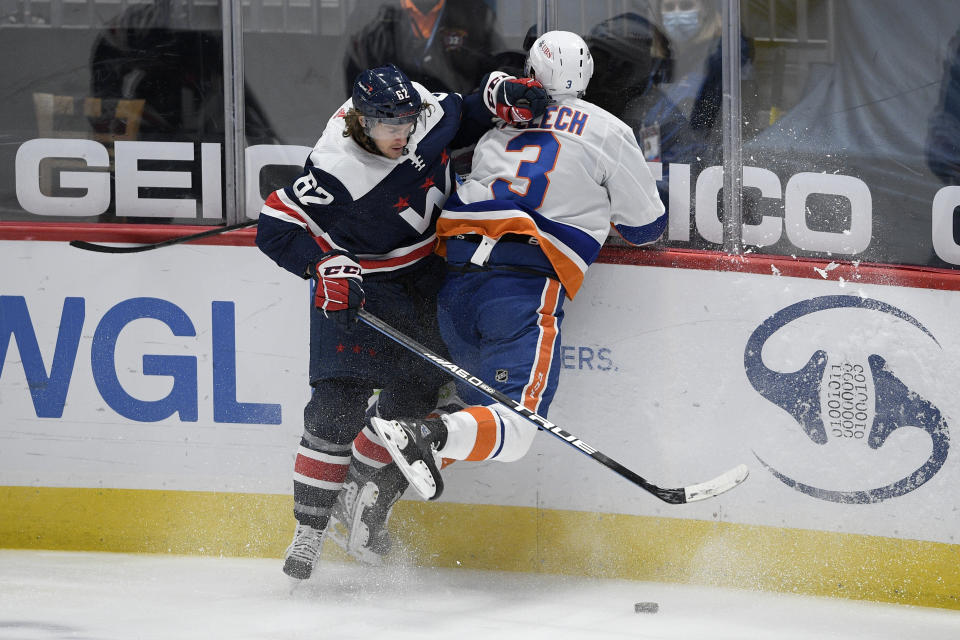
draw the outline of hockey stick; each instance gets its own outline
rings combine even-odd
[[[390,338],[417,355],[435,365],[460,382],[468,383],[488,397],[534,423],[542,430],[548,432],[592,458],[665,502],[672,504],[682,504],[706,499],[725,492],[741,484],[747,477],[749,470],[742,464],[708,481],[679,488],[660,488],[583,441],[518,403],[454,363],[448,361],[381,320],[364,309],[360,309],[358,315],[366,324]]]
[[[257,224],[257,219],[237,223],[212,229],[202,232],[162,241],[157,243],[122,247],[92,243],[79,240],[69,241],[70,246],[86,250],[105,253],[133,253],[146,251],[191,241],[206,237],[220,234],[247,227]]]

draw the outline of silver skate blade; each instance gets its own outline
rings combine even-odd
[[[341,522],[338,518],[331,516],[326,530],[326,537],[331,540],[339,547],[349,553],[349,545],[347,535],[347,528],[345,524]]]
[[[371,567],[380,567],[384,565],[384,558],[364,547],[357,548],[352,548],[349,552],[350,556],[363,565]]]
[[[379,491],[374,483],[368,482],[360,489],[355,501],[354,517],[350,530],[348,554],[363,564],[380,567],[383,563],[383,557],[369,550],[366,546],[369,541],[369,530],[366,524],[361,520],[365,509],[374,506],[379,495]]]
[[[436,482],[426,463],[421,460],[416,460],[413,464],[407,462],[397,443],[402,442],[406,443],[408,439],[402,428],[394,422],[375,417],[370,419],[370,423],[391,455],[398,468],[410,484],[424,500],[430,500],[435,496],[437,487]]]
[[[398,466],[413,488],[426,500],[431,500],[435,496],[437,487],[434,477],[426,463],[421,460],[417,460],[408,467],[398,464]]]
[[[349,556],[365,565],[374,566],[382,566],[384,563],[383,558],[379,555],[362,546],[355,546],[344,531],[347,529],[337,520],[331,518],[327,531],[327,537],[331,540]]]

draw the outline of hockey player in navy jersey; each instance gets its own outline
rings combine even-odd
[[[339,494],[340,518],[349,520],[347,550],[364,560],[376,561],[390,545],[385,526],[390,507],[407,485],[373,431],[364,427],[369,398],[375,389],[382,389],[370,412],[379,416],[426,415],[434,408],[444,378],[428,365],[356,320],[361,305],[439,351],[445,352],[436,324],[436,296],[444,275],[443,259],[435,254],[437,218],[454,185],[448,150],[473,144],[491,125],[494,115],[516,122],[541,114],[547,98],[539,84],[492,72],[480,92],[468,95],[431,93],[392,65],[363,71],[355,81],[351,97],[329,121],[298,179],[268,196],[258,221],[257,246],[280,266],[299,277],[311,280],[312,298],[309,371],[312,395],[304,411],[304,430],[294,464],[294,514],[298,524],[284,563],[284,572],[296,580],[309,578],[319,555],[323,538]]]
[[[543,116],[520,128],[505,123],[485,133],[475,149],[471,175],[447,201],[436,228],[450,268],[439,297],[439,323],[452,360],[535,413],[546,416],[555,392],[560,370],[560,332],[564,299],[574,297],[613,226],[629,243],[644,244],[656,240],[665,228],[667,218],[653,178],[630,127],[598,106],[581,99],[592,75],[593,63],[588,47],[577,34],[553,30],[536,39],[528,54],[527,75],[541,82],[553,101]],[[373,417],[370,422],[413,487],[426,499],[436,499],[443,489],[438,459],[514,461],[527,453],[538,427],[503,406],[485,404],[486,396],[464,384],[460,397],[477,405],[436,418],[389,419]]]

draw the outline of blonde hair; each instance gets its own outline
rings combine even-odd
[[[349,108],[344,116],[345,124],[345,129],[342,133],[343,137],[350,137],[366,151],[379,155],[383,155],[379,150],[374,142],[366,133],[363,125],[360,121],[361,114],[355,108]]]

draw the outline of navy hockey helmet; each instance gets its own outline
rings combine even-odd
[[[412,133],[424,106],[419,93],[405,73],[393,64],[384,66],[366,70],[359,74],[353,85],[352,98],[353,107],[364,118],[364,128],[368,135],[375,137],[377,123],[392,126],[411,125],[408,135]]]

